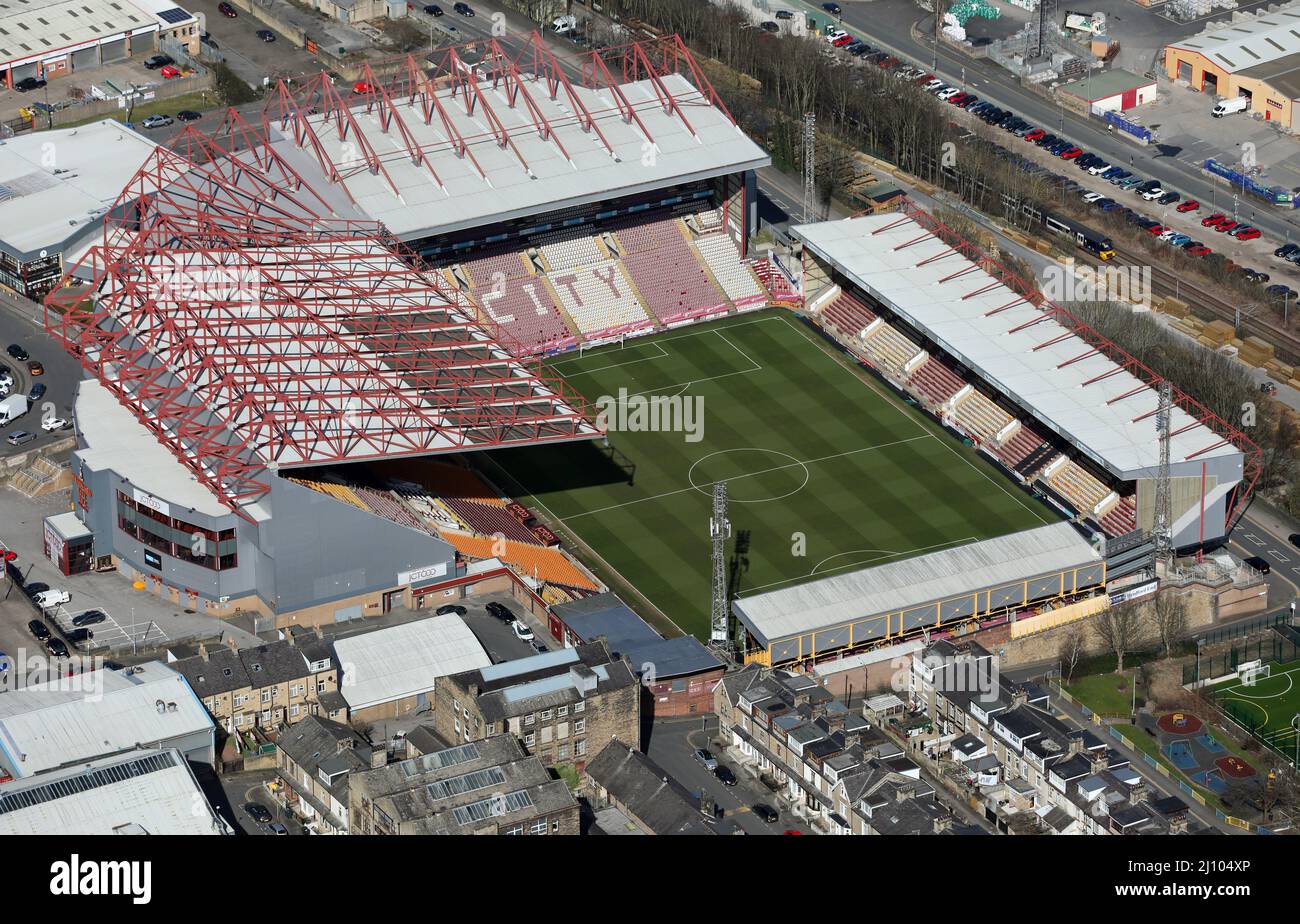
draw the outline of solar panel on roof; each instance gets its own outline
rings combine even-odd
[[[159,18],[168,23],[173,24],[180,23],[192,18],[190,13],[180,8],[173,7],[162,11],[157,14]]]

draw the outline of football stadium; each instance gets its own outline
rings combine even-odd
[[[368,71],[347,94],[326,78],[270,92],[260,122],[232,110],[210,135],[187,127],[169,147],[152,148],[103,219],[103,231],[46,299],[46,325],[87,371],[76,398],[75,515],[47,520],[53,559],[115,570],[158,595],[216,614],[255,610],[283,627],[434,605],[484,574],[506,573],[546,606],[618,589],[648,617],[704,638],[710,633],[712,491],[722,481],[729,495],[727,573],[735,640],[747,661],[800,664],[918,636],[1007,626],[1012,638],[1090,616],[1150,566],[1158,393],[1151,373],[904,199],[897,211],[793,228],[803,264],[755,252],[757,170],[771,161],[738,127],[683,44],[673,35],[559,57],[536,35],[447,48]],[[1259,449],[1186,396],[1174,392],[1169,441],[1175,541],[1184,548],[1221,542],[1246,503],[1259,469]]]

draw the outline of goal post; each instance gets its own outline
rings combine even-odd
[[[1243,686],[1253,686],[1261,679],[1265,679],[1271,676],[1271,665],[1257,660],[1241,665],[1238,670],[1239,678]]]

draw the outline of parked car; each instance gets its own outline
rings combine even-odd
[[[1200,206],[1199,202],[1194,199],[1187,199],[1177,206],[1176,211],[1180,213],[1186,213],[1198,210]]]
[[[36,440],[36,434],[23,430],[19,430],[8,435],[7,442],[12,446],[19,446]]]
[[[181,110],[176,115],[176,120],[183,122],[189,122],[196,121],[202,118],[202,114],[196,111],[190,110]]]
[[[147,129],[152,129],[164,127],[173,124],[173,119],[169,116],[162,114],[148,116],[140,123],[142,128]]]
[[[269,824],[272,820],[272,816],[269,810],[264,806],[258,803],[251,802],[245,804],[243,807],[246,814],[255,821],[262,824]]]
[[[1245,564],[1262,574],[1269,574],[1271,571],[1271,567],[1268,561],[1258,556],[1250,556],[1243,559]]]
[[[774,34],[780,32],[780,24],[770,20],[761,22],[759,28],[766,32]]]
[[[1208,255],[1212,252],[1211,249],[1201,244],[1194,244],[1184,248],[1184,252],[1190,256],[1199,257],[1203,257]]]
[[[75,628],[65,633],[65,637],[69,643],[78,644],[93,640],[94,634],[92,630],[84,628]]]
[[[30,357],[26,350],[21,346],[17,344],[10,344],[7,349],[8,355],[19,362],[26,362]]]
[[[181,71],[176,67],[172,65],[167,65],[159,69],[159,74],[165,79],[174,79],[181,76]]]
[[[1147,201],[1154,201],[1164,196],[1166,192],[1159,186],[1155,186],[1140,192],[1141,197]]]
[[[29,360],[27,364],[29,374],[33,376],[40,376],[44,374],[44,368],[42,362],[35,360]]]
[[[1259,229],[1252,227],[1247,227],[1236,232],[1235,236],[1240,240],[1253,240],[1258,238],[1262,235]]]
[[[1300,548],[1300,533],[1293,533],[1288,535],[1288,540],[1294,547]],[[1274,384],[1270,382],[1264,384]],[[1276,390],[1276,386],[1274,386],[1274,391]]]
[[[1044,129],[1036,128],[1029,132],[1024,136],[1024,140],[1031,142],[1036,142],[1045,137],[1047,134]]]
[[[468,610],[462,606],[454,604],[448,604],[437,608],[435,613],[440,616],[450,615],[465,616]]]
[[[1300,252],[1300,245],[1292,243],[1286,243],[1275,250],[1273,256],[1281,258],[1286,258],[1293,254]]]
[[[275,822],[268,825],[268,829],[273,835],[284,836],[288,834],[287,828],[281,823]]]
[[[375,88],[365,81],[357,81],[353,87],[353,94],[364,94],[372,92]]]
[[[1215,213],[1201,220],[1202,226],[1208,228],[1213,227],[1226,220],[1226,216],[1221,213]]]
[[[715,770],[718,766],[717,760],[707,749],[699,748],[694,751],[693,755],[694,759],[702,764],[707,769],[711,772]]]
[[[486,611],[491,615],[507,623],[513,623],[516,618],[509,608],[496,601],[489,601],[486,605]]]
[[[1167,191],[1157,199],[1159,205],[1169,205],[1178,201],[1182,197],[1178,193],[1171,191]]]
[[[99,610],[88,610],[72,618],[72,625],[76,627],[90,626],[102,623],[107,620],[107,614]]]
[[[58,658],[65,658],[69,656],[69,651],[63,640],[56,637],[52,637],[47,639],[45,643],[47,650],[51,656]]]
[[[533,633],[527,625],[517,619],[512,621],[511,628],[516,638],[525,641],[532,641],[534,637]]]
[[[751,809],[754,815],[764,822],[770,824],[776,823],[779,819],[779,814],[777,810],[766,804],[760,803],[752,806]]]
[[[230,4],[226,2],[222,2],[218,4],[218,11],[228,18],[236,18],[238,14],[234,7]]]
[[[1273,382],[1267,380],[1259,384],[1260,391],[1266,395],[1275,395],[1277,391],[1277,385]],[[1294,535],[1300,535],[1300,534],[1291,534]]]
[[[276,41],[275,33],[270,30],[264,29],[256,31],[256,37],[265,43],[272,43]]]
[[[1238,222],[1234,220],[1225,218],[1225,219],[1214,226],[1216,231],[1220,233],[1224,233],[1232,230],[1238,226]]]
[[[48,387],[43,383],[34,383],[28,395],[29,402],[36,402],[42,399],[46,393]]]
[[[1076,147],[1071,147],[1063,151],[1059,156],[1065,160],[1071,160],[1077,158],[1082,152],[1080,148]]]
[[[836,16],[841,15],[842,11],[840,6],[836,3],[832,2],[822,3],[821,7],[825,11]]]
[[[475,12],[469,4],[462,2],[458,2],[453,5],[453,10],[458,14],[465,17],[475,17]]]
[[[1267,295],[1272,299],[1282,301],[1289,301],[1297,295],[1294,290],[1287,286],[1282,284],[1275,284],[1270,286],[1265,290]]]
[[[731,787],[737,785],[737,779],[733,772],[725,765],[719,764],[713,771],[715,777],[725,786]]]
[[[38,619],[34,619],[28,622],[28,629],[36,639],[43,642],[51,636],[51,632],[44,622]]]
[[[14,83],[14,89],[21,93],[27,92],[45,87],[47,82],[44,79],[35,77],[27,77]]]
[[[146,69],[156,70],[166,65],[170,65],[175,63],[175,59],[166,54],[156,54],[145,60],[143,64]]]

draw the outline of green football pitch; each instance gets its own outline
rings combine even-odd
[[[1055,515],[1009,482],[1004,475],[884,387],[845,363],[813,332],[783,312],[764,311],[556,358],[551,368],[595,404],[604,396],[664,396],[683,399],[670,423],[694,424],[686,409],[702,408],[702,426],[682,432],[637,431],[633,397],[611,419],[608,447],[601,440],[484,454],[486,474],[580,539],[597,571],[617,573],[660,613],[699,638],[708,636],[711,586],[710,522],[714,482],[726,480],[730,504],[729,580],[733,594],[747,595],[1054,522]]]
[[[1246,685],[1236,678],[1215,685],[1213,689],[1220,707],[1244,726],[1256,732],[1290,754],[1296,743],[1297,727],[1300,723],[1300,661],[1288,664],[1270,663],[1270,677],[1260,677],[1251,685]]]

